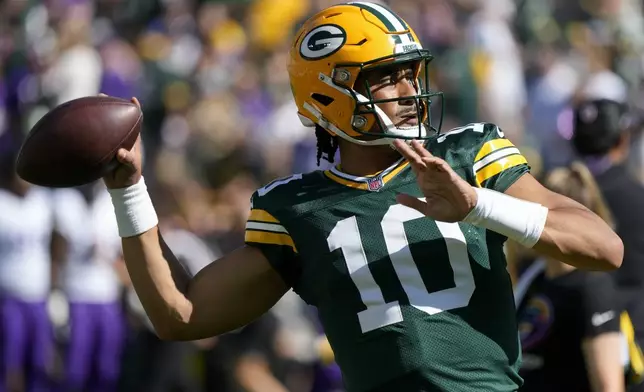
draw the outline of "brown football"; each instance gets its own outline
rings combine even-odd
[[[105,96],[93,96],[72,100],[60,105],[49,112],[34,125],[21,147],[16,164],[17,174],[26,181],[36,185],[58,188],[72,187],[90,183],[102,177],[115,167],[116,163],[115,155],[119,148],[131,149],[140,133],[143,118],[141,110],[131,101]]]

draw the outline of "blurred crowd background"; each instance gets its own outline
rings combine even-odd
[[[339,1],[325,0],[5,0],[0,2],[0,156],[12,156],[37,119],[56,105],[78,97],[102,93],[123,98],[138,97],[144,110],[145,176],[170,245],[194,272],[212,259],[243,244],[243,233],[252,191],[276,177],[316,169],[316,139],[311,129],[300,126],[285,67],[293,32],[309,14]],[[636,105],[644,101],[644,21],[641,0],[398,0],[386,2],[414,27],[422,43],[436,55],[430,72],[434,88],[446,92],[444,130],[472,122],[496,122],[527,157],[535,176],[576,158],[569,142],[572,132],[571,104],[581,97],[608,98]],[[111,376],[123,391],[341,391],[338,375],[313,311],[289,294],[265,318],[238,332],[201,342],[175,343],[158,341],[151,330],[116,252],[103,252],[101,257],[110,263],[125,327],[120,341],[109,342],[119,349],[119,366]],[[66,348],[73,339],[64,256],[47,296],[47,313],[54,326],[57,349],[50,373],[63,384],[71,371],[65,367]],[[634,136],[628,165],[636,177],[644,179],[642,143]],[[60,195],[54,201],[53,211],[74,211],[73,195]],[[119,250],[119,240],[97,239]],[[91,252],[79,258],[96,259],[95,246]],[[87,198],[99,204],[99,195]],[[0,214],[10,207],[0,204]],[[86,218],[77,221],[92,225]]]

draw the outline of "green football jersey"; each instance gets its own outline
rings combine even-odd
[[[257,191],[252,198],[252,207],[246,230],[246,244],[260,249],[280,275],[307,303],[316,306],[348,391],[388,391],[407,392],[430,391],[516,391],[523,382],[519,375],[520,351],[511,282],[506,267],[502,235],[465,223],[438,222],[396,202],[396,194],[404,193],[423,198],[409,164],[402,159],[390,168],[372,177],[357,177],[345,174],[337,168],[275,180]],[[529,170],[526,160],[495,125],[478,123],[452,130],[426,144],[431,153],[446,160],[457,173],[474,186],[490,188],[502,192]]]

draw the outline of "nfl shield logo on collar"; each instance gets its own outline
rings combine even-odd
[[[382,188],[384,184],[382,179],[380,176],[376,176],[376,177],[369,179],[367,183],[369,191],[378,191]]]

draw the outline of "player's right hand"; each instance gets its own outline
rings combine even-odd
[[[138,183],[142,175],[142,163],[141,140],[141,136],[139,135],[133,147],[130,151],[122,148],[117,152],[116,158],[118,161],[118,166],[102,178],[109,189],[118,189],[127,187]],[[130,99],[137,107],[141,108],[139,101],[135,98]],[[99,94],[103,96],[105,94]]]

